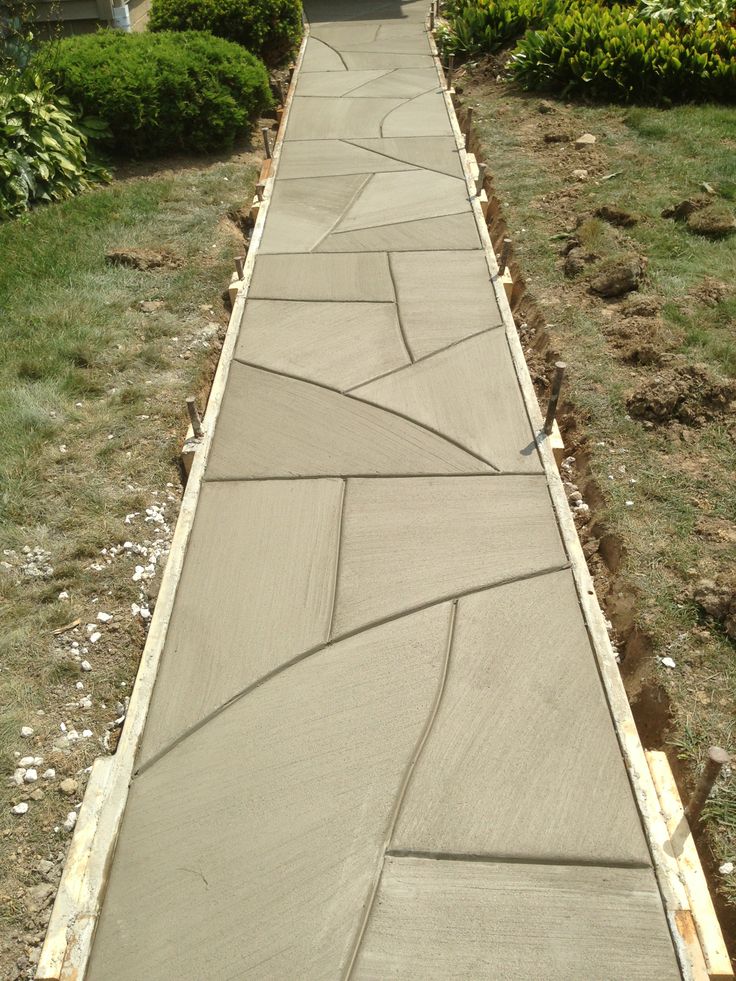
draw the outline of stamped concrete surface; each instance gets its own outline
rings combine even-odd
[[[93,981],[384,979],[521,979],[670,981],[679,974],[651,862],[544,474],[505,334],[448,111],[425,29],[426,4],[393,0],[310,0],[310,35],[299,71],[265,224],[96,934],[88,976]]]

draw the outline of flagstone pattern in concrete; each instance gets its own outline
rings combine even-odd
[[[492,288],[453,133],[424,29],[424,3],[311,0],[311,33],[296,87],[278,171],[87,974],[92,979],[418,979],[671,979],[679,976],[653,871]]]

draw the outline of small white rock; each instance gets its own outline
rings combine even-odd
[[[42,775],[43,779],[48,780],[53,780],[56,776],[56,772],[54,768],[48,768]]]
[[[84,689],[84,686],[83,682],[79,681],[75,683],[75,688],[80,691]]]
[[[676,668],[676,664],[672,657],[667,656],[662,658],[661,661],[662,665],[667,668],[672,669]]]
[[[95,643],[100,639],[102,633],[96,632],[90,635],[89,639],[90,643],[94,644]]]
[[[98,621],[105,623],[109,622],[114,617],[110,614],[105,612],[99,612],[97,616]]]
[[[67,591],[63,591],[58,594],[58,600],[65,600],[69,599],[69,594]]]
[[[84,738],[88,738],[92,737],[93,733],[92,731],[88,729],[84,729],[82,732],[82,737]]]
[[[31,738],[34,734],[34,729],[29,726],[23,726],[20,731],[21,738]]]
[[[719,873],[723,875],[729,875],[733,873],[734,869],[734,862],[728,861],[719,866]]]
[[[24,783],[33,783],[37,781],[38,777],[37,770],[34,768],[30,768],[25,771],[24,777]]]
[[[12,807],[12,812],[17,815],[22,815],[26,814],[29,809],[29,806],[27,802],[22,802]]]
[[[16,785],[23,786],[26,769],[22,767],[20,767],[15,770],[12,778]]]
[[[36,758],[32,756],[25,756],[20,759],[18,765],[21,767],[26,767],[33,766]]]
[[[625,506],[629,508],[634,506],[634,502],[631,500],[626,500],[625,502]]]
[[[89,661],[83,660],[80,664],[81,671],[88,672],[92,671],[92,667]]]
[[[71,832],[74,828],[76,824],[78,815],[75,811],[69,811],[66,819],[63,823],[64,830]]]
[[[85,710],[89,710],[92,706],[92,699],[88,696],[86,696],[79,700],[79,707]]]

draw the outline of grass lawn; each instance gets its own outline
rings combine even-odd
[[[708,617],[693,599],[693,587],[701,579],[732,580],[736,557],[736,419],[727,404],[736,372],[736,237],[715,240],[694,233],[682,222],[661,217],[663,209],[701,194],[734,212],[736,199],[736,108],[688,105],[667,110],[584,105],[526,95],[479,64],[458,82],[463,104],[473,106],[480,153],[486,161],[514,249],[515,272],[525,280],[526,292],[514,316],[540,391],[557,357],[568,362],[564,424],[568,452],[576,457],[566,475],[581,489],[592,510],[579,524],[602,603],[614,625],[623,674],[645,747],[667,749],[682,789],[689,787],[711,743],[736,751],[736,651],[722,624]],[[723,923],[733,941],[736,918],[736,875],[719,874],[718,865],[736,859],[736,780],[725,775],[709,808],[702,852],[712,871]],[[590,292],[591,276],[603,260],[623,256],[647,259],[644,280],[628,298],[604,299]],[[683,402],[655,411],[678,384],[683,386]],[[562,253],[573,245],[584,261],[577,274]],[[635,393],[655,414],[638,415],[630,398]],[[597,138],[588,149],[575,148],[574,140],[586,132]],[[611,222],[616,210],[634,218],[626,228]],[[694,362],[704,365],[692,379],[686,372]],[[716,407],[710,382],[725,400]]]
[[[62,204],[38,209],[22,220],[0,224],[0,422],[4,443],[0,463],[0,755],[5,773],[0,785],[0,976],[25,977],[37,955],[69,836],[64,823],[82,800],[87,770],[96,755],[113,750],[145,637],[147,622],[179,506],[180,486],[177,458],[187,423],[185,397],[197,393],[202,407],[229,315],[221,298],[244,240],[226,214],[252,198],[259,160],[244,150],[220,159],[167,161]],[[108,264],[104,256],[111,249],[165,251],[173,260],[166,266],[148,270]],[[24,756],[39,759],[25,765],[38,779],[18,784],[13,778]],[[28,812],[16,815],[11,808],[25,802]]]

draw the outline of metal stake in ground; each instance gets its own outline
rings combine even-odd
[[[471,133],[473,117],[473,107],[469,106],[466,111],[465,126],[465,131],[466,143],[469,138]]]
[[[194,436],[198,438],[203,436],[203,429],[200,416],[196,405],[196,401],[194,397],[188,397],[186,400],[187,408],[192,426]]]
[[[429,30],[433,31],[435,27],[435,17],[434,4],[431,4],[429,11]]]
[[[549,436],[552,432],[553,426],[555,419],[560,392],[564,375],[566,368],[566,363],[558,361],[555,365],[555,374],[553,380],[551,393],[544,425],[544,433]]]
[[[718,776],[723,766],[730,761],[730,756],[722,747],[711,746],[708,751],[705,767],[690,800],[685,809],[685,816],[691,827],[700,820],[701,813]]]
[[[262,127],[262,133],[265,153],[266,159],[271,159],[272,154],[271,149],[269,135],[269,127]]]

